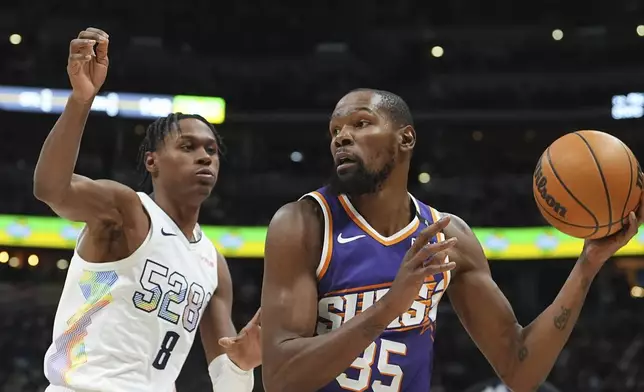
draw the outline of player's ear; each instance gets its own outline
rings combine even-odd
[[[144,161],[146,169],[149,173],[154,174],[158,171],[158,167],[156,163],[157,154],[154,152],[146,152],[145,155]]]
[[[416,139],[416,134],[414,129],[411,125],[407,125],[399,130],[399,136],[400,146],[401,150],[405,151],[409,151],[413,150],[415,145]]]

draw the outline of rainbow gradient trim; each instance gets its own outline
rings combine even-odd
[[[582,250],[583,241],[566,235],[551,227],[540,227],[508,228],[472,228],[483,247],[487,256],[490,260],[518,260],[576,258]],[[70,222],[59,218],[9,215],[0,215],[0,246],[64,249],[73,249],[78,235],[84,224]],[[204,233],[226,257],[262,258],[264,254],[264,244],[267,227],[201,226]],[[644,229],[634,239],[616,254],[623,256],[644,255]]]
[[[50,381],[53,385],[69,385],[68,377],[71,372],[86,363],[87,359],[84,340],[88,333],[87,329],[92,323],[92,316],[109,304],[114,300],[110,291],[119,278],[115,271],[103,271],[97,272],[84,270],[78,283],[85,302],[73,316],[68,319],[67,323],[68,327],[54,342],[56,349],[53,355],[47,358],[46,364]]]

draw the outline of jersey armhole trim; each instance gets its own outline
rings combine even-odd
[[[214,295],[218,288],[219,284],[219,272],[218,268],[219,268],[220,257],[225,261],[223,262],[228,263],[227,259],[223,255],[223,253],[220,253],[217,247],[206,237],[206,241],[210,242],[213,255],[215,259],[215,263],[214,276],[212,274],[208,274],[208,280],[214,285],[214,289],[212,295]],[[208,304],[203,305],[207,306]]]
[[[323,245],[319,263],[316,269],[316,276],[318,281],[322,279],[326,273],[330,264],[333,247],[333,240],[332,236],[333,230],[333,226],[331,210],[327,202],[322,194],[316,191],[305,194],[299,200],[309,197],[315,200],[319,205],[323,213],[324,225]]]
[[[440,212],[433,208],[427,205],[432,216],[434,222],[440,221],[441,216]],[[451,279],[451,271],[443,272],[443,278],[445,282],[445,289],[446,289]],[[440,242],[445,241],[445,236],[443,232],[437,232],[436,237],[437,241]],[[449,256],[446,256],[444,262],[449,264]]]

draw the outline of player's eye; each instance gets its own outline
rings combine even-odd
[[[206,151],[209,155],[216,155],[217,153],[217,149],[213,147],[208,147],[207,146]]]
[[[183,144],[179,147],[183,150],[186,151],[190,151],[192,150],[192,146],[188,144]]]
[[[369,125],[370,125],[369,121],[365,120],[361,120],[357,122],[356,125],[357,128],[363,128]]]

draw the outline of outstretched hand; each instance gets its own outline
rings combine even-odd
[[[644,221],[644,191],[640,197],[640,202],[636,210],[630,213],[625,219],[623,227],[620,231],[610,236],[603,238],[585,241],[582,253],[582,258],[586,260],[589,264],[598,269],[611,257],[620,249],[624,246],[637,234],[639,227]]]
[[[226,353],[232,362],[236,364],[241,370],[251,370],[261,364],[261,330],[260,319],[261,307],[249,322],[239,333],[236,337],[224,337],[219,340],[219,344],[225,349]]]

